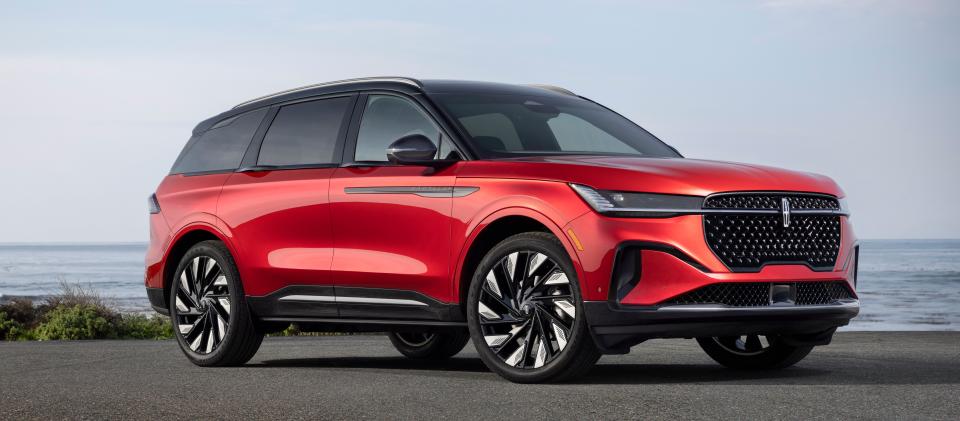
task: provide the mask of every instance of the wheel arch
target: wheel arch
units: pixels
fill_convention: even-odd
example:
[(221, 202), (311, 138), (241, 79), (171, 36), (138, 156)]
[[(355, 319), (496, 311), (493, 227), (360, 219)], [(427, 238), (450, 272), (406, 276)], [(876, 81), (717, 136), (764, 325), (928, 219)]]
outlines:
[(473, 273), (487, 252), (503, 240), (513, 235), (525, 232), (544, 232), (552, 234), (560, 241), (571, 260), (577, 272), (578, 279), (584, 279), (578, 256), (567, 236), (563, 232), (559, 225), (543, 214), (528, 208), (515, 207), (500, 210), (489, 215), (476, 225), (467, 238), (466, 244), (458, 261), (454, 285), (455, 289), (454, 296), (458, 298), (461, 310), (465, 315), (467, 301), (466, 297)]
[(169, 302), (170, 290), (172, 283), (172, 279), (181, 259), (191, 247), (203, 241), (214, 240), (222, 242), (227, 248), (233, 256), (237, 255), (234, 250), (231, 243), (224, 234), (214, 227), (204, 223), (197, 223), (183, 228), (176, 234), (168, 247), (163, 266), (162, 273), (164, 305), (169, 308)]

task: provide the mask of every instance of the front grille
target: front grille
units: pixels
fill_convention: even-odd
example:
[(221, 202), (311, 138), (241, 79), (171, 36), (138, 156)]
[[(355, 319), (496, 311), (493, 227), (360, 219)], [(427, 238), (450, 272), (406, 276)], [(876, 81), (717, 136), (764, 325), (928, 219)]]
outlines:
[[(708, 285), (694, 290), (673, 298), (663, 303), (664, 305), (705, 304), (720, 304), (735, 307), (762, 307), (771, 305), (771, 289), (774, 283), (758, 282), (752, 283), (720, 283)], [(798, 282), (778, 285), (789, 285), (791, 290), (790, 296), (794, 305), (819, 305), (830, 304), (838, 300), (855, 298), (843, 281), (816, 281), (814, 282)]]
[[(790, 264), (797, 263), (806, 264), (817, 270), (828, 270), (834, 266), (839, 252), (841, 235), (840, 216), (829, 212), (839, 211), (839, 202), (834, 198), (826, 196), (782, 193), (749, 194), (727, 194), (708, 197), (704, 203), (704, 209), (720, 209), (734, 212), (727, 213), (705, 214), (704, 219), (706, 242), (721, 261), (734, 271), (751, 271), (772, 263)], [(789, 215), (789, 226), (786, 226), (782, 206), (783, 198), (789, 201), (791, 211), (802, 211)], [(827, 214), (810, 214), (803, 211), (823, 211)], [(734, 211), (746, 211), (741, 214)]]
[(739, 193), (737, 194), (724, 194), (708, 197), (705, 201), (703, 207), (709, 209), (762, 209), (779, 210), (781, 206), (781, 198), (785, 197), (789, 198), (793, 209), (820, 210), (840, 210), (838, 199), (826, 196), (783, 193)]

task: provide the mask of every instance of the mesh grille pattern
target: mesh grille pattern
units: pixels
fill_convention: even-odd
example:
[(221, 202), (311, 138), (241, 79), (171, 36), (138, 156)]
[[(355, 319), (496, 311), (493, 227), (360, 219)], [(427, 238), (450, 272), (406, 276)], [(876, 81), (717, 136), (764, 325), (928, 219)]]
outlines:
[(790, 226), (783, 228), (781, 215), (707, 215), (704, 217), (707, 240), (711, 248), (726, 265), (735, 269), (749, 269), (758, 268), (768, 263), (807, 263), (814, 268), (829, 268), (834, 265), (840, 248), (840, 217), (823, 215), (795, 215)]
[(847, 299), (852, 298), (848, 288), (841, 282), (812, 282), (808, 283), (796, 283), (796, 297), (795, 302), (799, 305), (811, 305), (829, 303), (841, 299)]
[[(783, 214), (729, 214), (709, 214), (704, 216), (705, 232), (707, 243), (725, 265), (734, 270), (755, 270), (769, 263), (805, 263), (816, 269), (824, 270), (834, 267), (839, 252), (841, 236), (840, 215), (827, 215), (791, 214), (789, 226), (785, 227)], [(764, 194), (746, 194), (742, 195), (724, 195), (707, 198), (704, 208), (779, 210), (782, 198), (788, 198), (792, 210), (838, 210), (839, 206), (836, 199), (817, 196)]]
[[(719, 283), (705, 286), (678, 296), (665, 302), (666, 305), (696, 304), (721, 304), (734, 307), (761, 307), (770, 305), (770, 289), (773, 283)], [(798, 282), (791, 284), (796, 297), (794, 301), (796, 305), (818, 305), (829, 304), (841, 299), (852, 299), (853, 296), (844, 282), (832, 281), (818, 282)]]
[(776, 210), (780, 208), (779, 196), (767, 195), (722, 195), (707, 198), (704, 203), (703, 208), (726, 209), (765, 209)]
[(730, 306), (741, 307), (764, 306), (769, 305), (770, 283), (720, 283), (705, 286), (679, 296), (667, 302), (667, 304), (724, 304)]
[(703, 207), (710, 209), (742, 209), (779, 210), (781, 205), (781, 198), (786, 197), (790, 200), (791, 208), (806, 210), (839, 210), (839, 200), (829, 197), (798, 194), (779, 194), (775, 193), (757, 194), (728, 194), (709, 197), (705, 200)]

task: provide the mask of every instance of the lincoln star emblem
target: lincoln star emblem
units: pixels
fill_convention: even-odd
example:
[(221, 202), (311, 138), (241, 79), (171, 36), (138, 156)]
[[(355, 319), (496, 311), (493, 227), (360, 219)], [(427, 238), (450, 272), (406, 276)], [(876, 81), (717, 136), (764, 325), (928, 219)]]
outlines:
[(788, 198), (782, 198), (782, 205), (783, 227), (785, 228), (789, 227), (791, 223), (791, 212), (790, 203)]

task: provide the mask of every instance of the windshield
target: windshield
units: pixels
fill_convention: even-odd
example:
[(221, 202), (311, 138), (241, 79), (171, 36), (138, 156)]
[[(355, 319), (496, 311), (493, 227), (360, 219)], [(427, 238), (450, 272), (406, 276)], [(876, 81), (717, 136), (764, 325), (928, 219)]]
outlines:
[(572, 97), (478, 94), (436, 94), (431, 96), (468, 132), (472, 144), (482, 158), (493, 158), (569, 154), (608, 155), (626, 155), (652, 157), (680, 157), (675, 151), (648, 132), (625, 118), (595, 103), (579, 98)]

